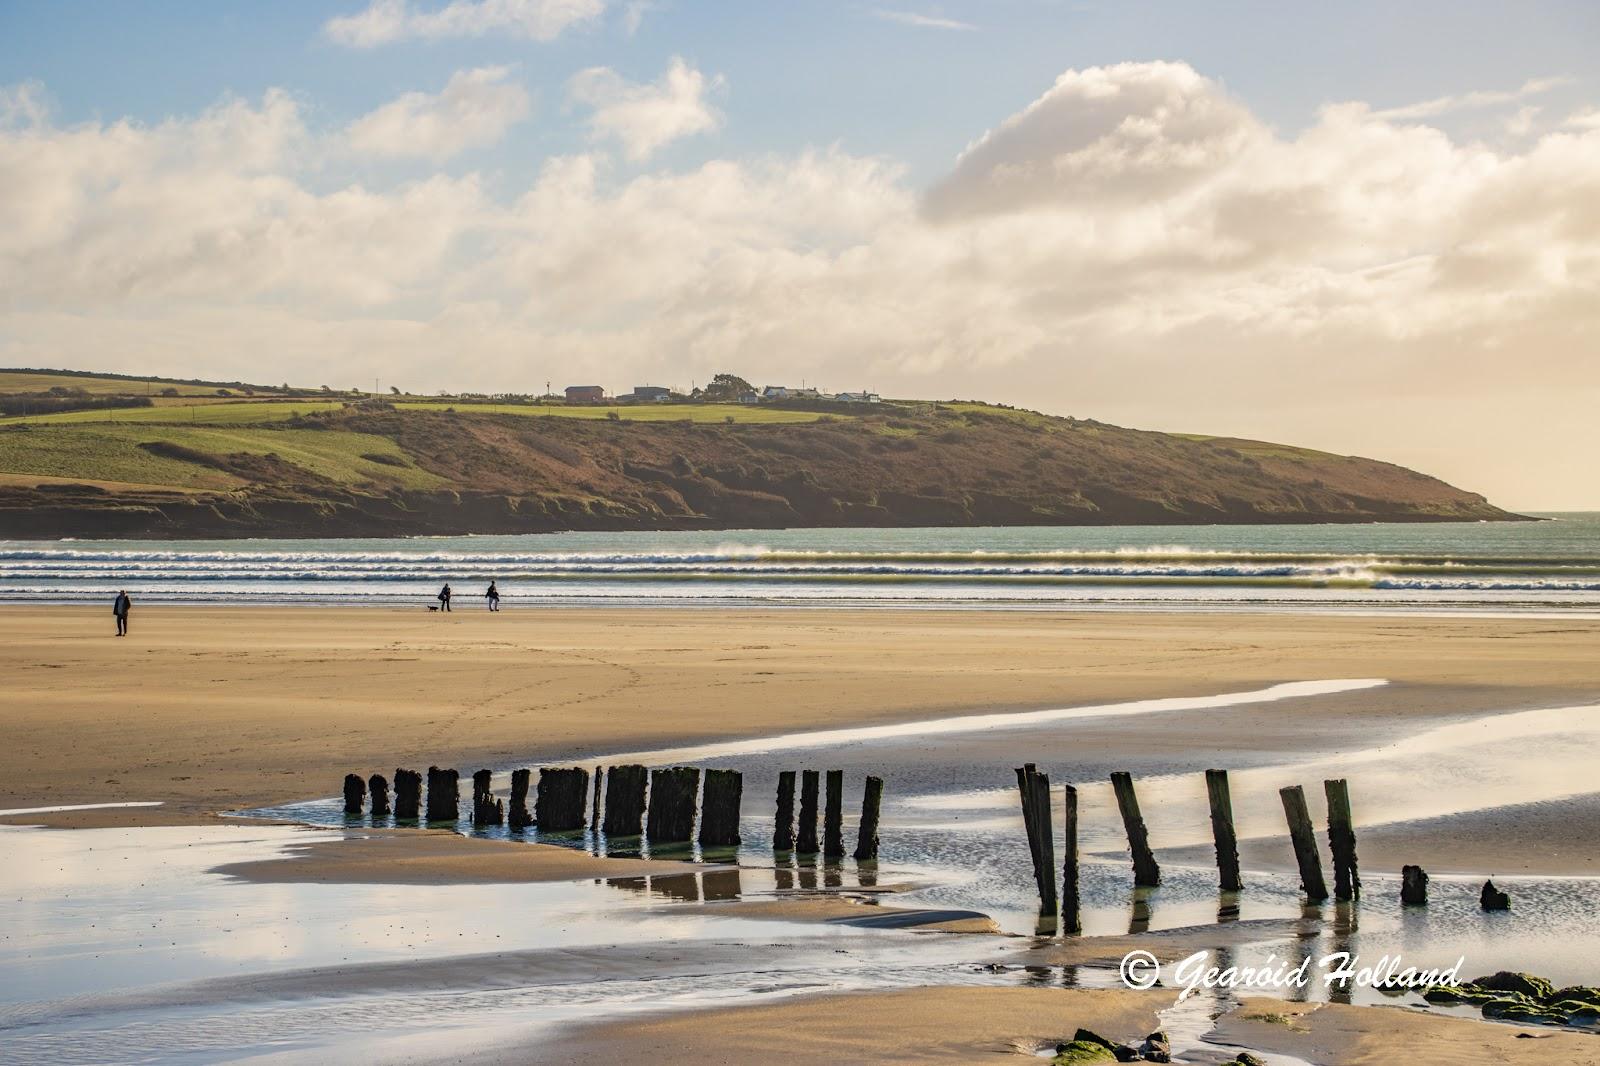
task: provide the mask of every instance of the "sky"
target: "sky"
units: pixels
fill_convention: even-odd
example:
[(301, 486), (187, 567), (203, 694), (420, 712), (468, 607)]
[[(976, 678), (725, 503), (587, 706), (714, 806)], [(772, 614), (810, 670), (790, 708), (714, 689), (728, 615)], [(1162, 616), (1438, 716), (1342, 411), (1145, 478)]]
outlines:
[(1411, 465), (1515, 509), (1600, 508), (1600, 4), (1207, 2), (1061, 0), (755, 4), (728, 0), (340, 0), (284, 4), (0, 0), (0, 363), (353, 388), (534, 392), (575, 383), (692, 385), (716, 374), (901, 397), (982, 399), (1144, 428), (1275, 440)]

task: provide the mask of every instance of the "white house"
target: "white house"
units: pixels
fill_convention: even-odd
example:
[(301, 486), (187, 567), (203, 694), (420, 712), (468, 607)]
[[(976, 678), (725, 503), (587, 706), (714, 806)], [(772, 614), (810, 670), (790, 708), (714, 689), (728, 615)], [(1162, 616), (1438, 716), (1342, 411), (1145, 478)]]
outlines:
[(835, 395), (833, 399), (838, 402), (855, 403), (881, 403), (881, 398), (878, 394), (862, 391), (864, 392), (842, 392)]

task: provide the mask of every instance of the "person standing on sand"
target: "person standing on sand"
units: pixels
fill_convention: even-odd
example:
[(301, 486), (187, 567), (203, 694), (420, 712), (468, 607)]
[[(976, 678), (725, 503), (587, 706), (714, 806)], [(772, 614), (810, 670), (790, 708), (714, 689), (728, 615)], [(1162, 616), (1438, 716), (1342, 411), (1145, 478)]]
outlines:
[(488, 605), (488, 609), (492, 612), (498, 612), (499, 608), (500, 595), (495, 582), (492, 579), (485, 594)]
[(126, 635), (128, 627), (128, 618), (131, 607), (131, 601), (125, 590), (119, 590), (113, 605), (113, 612), (116, 622), (116, 636), (121, 637)]
[(451, 612), (451, 603), (452, 591), (450, 586), (447, 582), (442, 588), (437, 597), (440, 602), (442, 611), (447, 612)]

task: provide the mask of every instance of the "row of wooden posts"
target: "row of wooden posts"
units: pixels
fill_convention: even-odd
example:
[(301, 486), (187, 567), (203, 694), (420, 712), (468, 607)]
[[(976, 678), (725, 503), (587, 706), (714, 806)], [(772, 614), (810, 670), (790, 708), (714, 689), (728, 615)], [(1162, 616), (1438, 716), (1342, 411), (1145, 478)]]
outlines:
[[(1059, 900), (1057, 895), (1051, 791), (1048, 777), (1029, 764), (1015, 770), (1024, 823), (1043, 913), (1055, 915), (1058, 905), (1067, 932), (1080, 932), (1078, 861), (1078, 808), (1076, 788), (1067, 784), (1063, 789), (1064, 850)], [(1329, 816), (1328, 835), (1334, 866), (1334, 896), (1340, 900), (1359, 899), (1361, 889), (1348, 785), (1344, 778), (1324, 781)], [(1329, 898), (1313, 824), (1301, 785), (1279, 789), (1305, 896), (1318, 903)], [(1227, 771), (1207, 769), (1205, 776), (1221, 890), (1231, 892), (1243, 889)], [(1130, 772), (1113, 772), (1110, 779), (1131, 852), (1135, 887), (1159, 886), (1161, 873), (1152, 849)], [(1403, 876), (1402, 901), (1425, 904), (1427, 875), (1418, 867), (1407, 867)]]
[[(527, 801), (533, 774), (529, 768), (512, 771), (509, 804), (491, 792), (492, 771), (485, 769), (473, 773), (472, 822), (475, 827), (507, 825), (514, 830), (536, 825), (543, 833), (602, 831), (608, 839), (641, 837), (652, 843), (685, 843), (695, 838), (703, 847), (738, 846), (743, 783), (740, 771), (691, 767), (648, 768), (633, 764), (594, 768), (590, 803), (590, 771), (580, 767), (541, 767), (530, 812)], [(393, 816), (396, 820), (456, 823), (460, 816), (459, 774), (455, 769), (428, 768), (424, 819), (422, 774), (402, 768), (395, 771), (392, 808), (389, 782), (381, 773), (365, 778), (353, 773), (344, 778), (344, 813), (359, 817), (369, 803), (372, 817)], [(774, 850), (843, 858), (843, 771), (827, 770), (820, 846), (818, 837), (819, 771), (802, 772), (797, 830), (795, 806), (796, 771), (780, 772), (773, 842)], [(871, 775), (866, 778), (854, 859), (876, 861), (883, 780)]]

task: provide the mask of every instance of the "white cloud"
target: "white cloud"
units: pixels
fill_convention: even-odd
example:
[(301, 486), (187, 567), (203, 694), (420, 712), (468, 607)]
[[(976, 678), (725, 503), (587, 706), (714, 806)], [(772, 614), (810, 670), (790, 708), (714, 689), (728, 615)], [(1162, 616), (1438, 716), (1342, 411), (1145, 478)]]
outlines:
[(570, 99), (593, 109), (589, 125), (594, 139), (619, 141), (629, 160), (642, 161), (673, 140), (719, 128), (723, 118), (706, 97), (724, 84), (720, 76), (709, 78), (677, 56), (673, 58), (661, 79), (653, 84), (631, 83), (609, 68), (597, 67), (581, 71), (568, 82)]
[[(416, 389), (537, 387), (552, 373), (616, 382), (667, 368), (684, 378), (732, 369), (756, 380), (796, 378), (908, 395), (976, 395), (1128, 423), (1284, 439), (1415, 463), (1515, 505), (1560, 501), (1561, 486), (1591, 485), (1586, 458), (1600, 449), (1593, 338), (1600, 333), (1600, 124), (1582, 112), (1563, 127), (1506, 147), (1462, 142), (1419, 121), (1391, 119), (1361, 103), (1331, 105), (1294, 137), (1277, 135), (1219, 85), (1182, 64), (1135, 64), (1069, 72), (1035, 102), (995, 124), (924, 198), (894, 162), (822, 150), (618, 176), (600, 153), (554, 158), (525, 186), (497, 198), (474, 175), (342, 187), (329, 169), (354, 151), (355, 133), (311, 131), (296, 100), (278, 91), (148, 127), (124, 121), (57, 126), (40, 110), (0, 133), (0, 362), (314, 381), (335, 364), (354, 382), (378, 373)], [(679, 63), (688, 92), (590, 76), (597, 133), (639, 157), (706, 123), (704, 79)], [(656, 96), (698, 102), (695, 120), (655, 115)]]
[(497, 143), (509, 128), (529, 115), (530, 101), (527, 92), (519, 85), (508, 81), (508, 67), (488, 67), (454, 73), (440, 93), (410, 92), (356, 120), (347, 130), (348, 143), (357, 151), (379, 156), (427, 158), (440, 162), (465, 150)]
[(1568, 77), (1532, 78), (1515, 90), (1481, 90), (1455, 95), (1444, 96), (1417, 103), (1375, 112), (1379, 117), (1391, 120), (1408, 120), (1428, 118), (1456, 111), (1488, 108), (1520, 102), (1532, 96), (1543, 94), (1572, 82)]
[(626, 34), (633, 37), (641, 27), (645, 16), (660, 6), (653, 0), (630, 0), (624, 7), (622, 17), (623, 27)]
[(1267, 140), (1268, 132), (1247, 110), (1183, 63), (1127, 63), (1064, 73), (1044, 95), (979, 139), (962, 154), (951, 174), (933, 190), (928, 202), (931, 213), (942, 216), (1022, 211), (1047, 206), (1072, 207), (1109, 200), (1130, 203), (1177, 196), (1198, 187), (1253, 145)]
[(974, 24), (941, 16), (923, 14), (909, 11), (879, 8), (872, 11), (872, 15), (879, 19), (916, 27), (948, 30), (971, 31), (977, 28)]
[(412, 6), (411, 0), (372, 0), (368, 7), (356, 14), (331, 18), (323, 28), (330, 40), (352, 47), (367, 48), (413, 39), (477, 38), (491, 34), (504, 34), (542, 42), (554, 39), (570, 28), (598, 19), (605, 9), (607, 0), (454, 0), (441, 8), (421, 9)]

